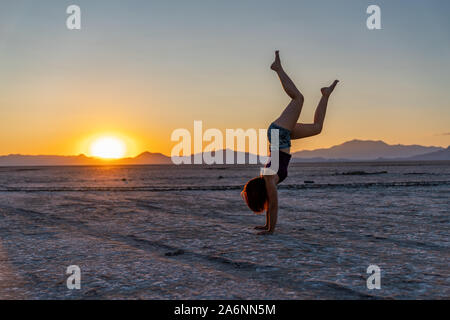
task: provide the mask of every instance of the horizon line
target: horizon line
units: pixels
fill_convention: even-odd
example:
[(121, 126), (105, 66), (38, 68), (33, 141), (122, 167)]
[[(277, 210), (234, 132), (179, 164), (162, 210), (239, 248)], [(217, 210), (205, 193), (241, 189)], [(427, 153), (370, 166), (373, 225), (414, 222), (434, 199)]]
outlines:
[[(135, 155), (118, 158), (103, 158), (94, 156), (90, 156), (84, 153), (74, 154), (26, 154), (18, 153), (0, 154), (0, 157), (15, 156), (48, 156), (71, 157), (78, 157), (83, 156), (88, 158), (102, 160), (111, 161), (125, 159), (129, 159), (138, 157), (143, 154), (147, 153), (154, 154), (159, 154), (169, 158), (171, 158), (171, 156), (159, 151), (153, 151), (145, 150)], [(429, 145), (413, 144), (390, 144), (382, 140), (365, 140), (356, 138), (351, 140), (347, 140), (339, 144), (335, 144), (328, 147), (322, 147), (314, 149), (305, 149), (295, 150), (291, 151), (291, 155), (298, 152), (309, 151), (315, 151), (325, 149), (329, 149), (333, 147), (342, 145), (349, 142), (381, 142), (389, 146), (405, 146), (409, 147), (416, 146), (431, 148), (439, 148), (446, 149), (450, 147), (450, 145), (444, 146)], [(251, 153), (248, 151), (241, 151), (225, 148), (221, 149), (209, 151), (206, 152), (211, 152), (231, 150), (231, 151), (236, 152)], [(190, 155), (180, 156), (175, 156), (180, 158), (193, 156), (199, 153), (191, 153)], [(269, 156), (267, 155), (262, 155), (258, 153), (256, 156)], [(204, 150), (200, 153), (206, 153)]]

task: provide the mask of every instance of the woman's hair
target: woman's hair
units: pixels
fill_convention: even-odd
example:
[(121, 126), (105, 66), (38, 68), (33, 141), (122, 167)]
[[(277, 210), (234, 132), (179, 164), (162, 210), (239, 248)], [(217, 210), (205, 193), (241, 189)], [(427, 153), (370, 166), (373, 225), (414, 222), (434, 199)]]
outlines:
[(256, 213), (260, 213), (264, 211), (266, 207), (267, 198), (267, 194), (264, 177), (257, 177), (247, 182), (241, 194), (248, 206), (252, 211)]

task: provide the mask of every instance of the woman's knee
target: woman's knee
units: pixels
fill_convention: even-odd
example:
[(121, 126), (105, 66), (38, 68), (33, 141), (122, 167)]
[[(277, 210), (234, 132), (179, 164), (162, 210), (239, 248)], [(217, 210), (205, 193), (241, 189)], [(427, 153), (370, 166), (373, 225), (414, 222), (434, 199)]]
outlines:
[(304, 97), (299, 91), (298, 94), (296, 94), (293, 98), (293, 100), (301, 106), (303, 106), (304, 101)]

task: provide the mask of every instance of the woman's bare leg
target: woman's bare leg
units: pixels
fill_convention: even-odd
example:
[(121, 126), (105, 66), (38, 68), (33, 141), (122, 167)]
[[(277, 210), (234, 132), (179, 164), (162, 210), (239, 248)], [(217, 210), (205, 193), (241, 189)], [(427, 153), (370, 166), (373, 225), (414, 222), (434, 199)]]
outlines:
[(321, 99), (315, 112), (314, 119), (314, 124), (307, 124), (297, 123), (291, 133), (291, 139), (298, 139), (312, 136), (320, 134), (322, 130), (327, 108), (329, 98), (331, 94), (334, 90), (336, 86), (339, 81), (336, 79), (330, 87), (326, 87), (321, 89), (322, 95)]
[(279, 51), (275, 51), (275, 60), (271, 67), (277, 74), (281, 82), (282, 86), (286, 93), (292, 100), (277, 120), (273, 121), (278, 125), (291, 131), (292, 131), (299, 118), (302, 109), (304, 98), (293, 82), (285, 72), (282, 67), (281, 62), (279, 55)]

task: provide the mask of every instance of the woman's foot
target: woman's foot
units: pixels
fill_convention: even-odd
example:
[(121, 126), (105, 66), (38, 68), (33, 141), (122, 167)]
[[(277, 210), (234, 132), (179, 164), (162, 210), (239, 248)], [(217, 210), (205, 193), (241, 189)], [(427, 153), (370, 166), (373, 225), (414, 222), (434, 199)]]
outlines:
[(321, 89), (322, 95), (326, 97), (329, 97), (334, 90), (339, 81), (340, 80), (335, 80), (331, 86), (329, 87), (325, 87)]
[(265, 226), (257, 226), (253, 229), (260, 230), (268, 230), (268, 226), (264, 225)]
[(282, 69), (281, 62), (279, 55), (279, 50), (275, 51), (275, 60), (271, 66), (270, 68), (275, 71), (277, 72), (281, 70)]

